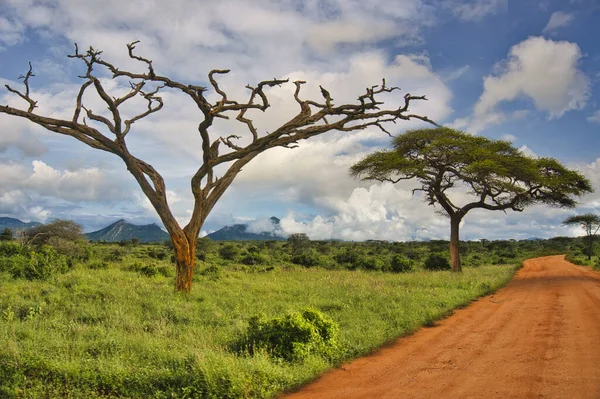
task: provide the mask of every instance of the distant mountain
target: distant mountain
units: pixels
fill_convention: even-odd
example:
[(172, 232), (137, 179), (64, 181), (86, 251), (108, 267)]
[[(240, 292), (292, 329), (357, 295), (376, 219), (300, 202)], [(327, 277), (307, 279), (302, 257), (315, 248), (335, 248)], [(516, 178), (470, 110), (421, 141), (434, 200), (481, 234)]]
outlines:
[(86, 237), (91, 241), (119, 242), (125, 240), (129, 240), (133, 238), (138, 238), (142, 243), (157, 242), (162, 242), (170, 238), (169, 234), (164, 231), (157, 224), (141, 225), (134, 225), (126, 222), (126, 221), (122, 219), (100, 230), (86, 234)]
[(220, 241), (245, 241), (256, 240), (260, 241), (275, 240), (285, 240), (288, 238), (284, 237), (279, 224), (281, 220), (275, 217), (271, 217), (270, 220), (272, 224), (272, 228), (271, 231), (266, 231), (258, 233), (255, 233), (247, 231), (249, 226), (246, 224), (237, 224), (230, 226), (226, 226), (212, 233), (207, 235), (210, 239)]
[(5, 217), (0, 217), (0, 230), (4, 230), (5, 228), (9, 228), (16, 231), (21, 230), (26, 230), (26, 229), (41, 225), (41, 223), (35, 222), (31, 222), (27, 223), (15, 218)]

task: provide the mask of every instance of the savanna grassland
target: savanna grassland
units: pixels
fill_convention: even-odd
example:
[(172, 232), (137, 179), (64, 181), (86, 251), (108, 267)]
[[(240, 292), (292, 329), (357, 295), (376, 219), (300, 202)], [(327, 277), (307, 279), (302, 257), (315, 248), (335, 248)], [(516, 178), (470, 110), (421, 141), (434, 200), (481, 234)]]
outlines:
[[(54, 246), (30, 247), (11, 240), (0, 244), (0, 398), (201, 398), (238, 398), (271, 397), (311, 380), (325, 370), (363, 354), (452, 313), (456, 309), (508, 282), (524, 257), (578, 250), (577, 240), (477, 242), (463, 243), (464, 272), (456, 275), (447, 270), (447, 242), (412, 243), (283, 242), (211, 242), (203, 238), (199, 245), (196, 277), (191, 295), (174, 293), (174, 273), (170, 249), (164, 245), (64, 243), (56, 242)], [(317, 335), (318, 345), (302, 345), (305, 332), (315, 335), (315, 331), (329, 334), (326, 339)], [(325, 329), (314, 329), (302, 315), (310, 314)], [(288, 357), (280, 349), (295, 351)], [(251, 341), (269, 336), (265, 342)], [(285, 346), (287, 340), (298, 344)]]

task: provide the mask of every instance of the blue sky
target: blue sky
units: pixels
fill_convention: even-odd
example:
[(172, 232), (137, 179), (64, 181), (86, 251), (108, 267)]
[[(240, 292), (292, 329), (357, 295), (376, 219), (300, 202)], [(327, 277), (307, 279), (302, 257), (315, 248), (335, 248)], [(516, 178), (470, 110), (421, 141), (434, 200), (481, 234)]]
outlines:
[[(413, 111), (452, 127), (494, 138), (508, 139), (531, 156), (552, 156), (587, 175), (596, 187), (600, 187), (600, 57), (600, 4), (595, 0), (548, 1), (464, 0), (433, 1), (419, 0), (305, 0), (208, 1), (180, 0), (85, 1), (63, 0), (0, 0), (0, 80), (16, 88), (31, 60), (36, 75), (30, 83), (41, 114), (66, 117), (72, 111), (82, 66), (65, 56), (73, 51), (73, 42), (102, 49), (104, 58), (125, 69), (141, 67), (127, 58), (125, 43), (141, 39), (137, 52), (152, 59), (158, 72), (190, 84), (206, 84), (206, 75), (212, 68), (230, 68), (233, 72), (221, 80), (231, 95), (244, 95), (244, 85), (273, 77), (307, 80), (305, 96), (318, 98), (321, 83), (337, 101), (351, 102), (369, 86), (384, 78), (403, 89), (400, 95), (383, 98), (393, 107), (405, 92), (427, 95), (429, 101), (414, 104)], [(298, 149), (272, 149), (256, 158), (241, 173), (213, 211), (202, 231), (206, 233), (235, 222), (247, 222), (260, 231), (270, 215), (280, 217), (285, 232), (306, 232), (311, 238), (373, 239), (404, 240), (449, 237), (447, 221), (411, 192), (414, 182), (396, 185), (359, 182), (348, 176), (348, 167), (366, 154), (389, 144), (389, 138), (380, 132), (368, 130), (360, 133), (329, 133), (302, 143)], [(44, 222), (53, 218), (75, 219), (91, 232), (121, 218), (137, 223), (159, 222), (155, 213), (118, 157), (90, 149), (70, 138), (51, 133), (12, 117), (0, 114), (0, 215)], [(188, 179), (200, 162), (199, 142), (195, 128), (200, 116), (184, 98), (165, 92), (165, 109), (136, 124), (129, 138), (133, 153), (155, 165), (167, 180), (171, 206), (180, 223), (185, 224), (192, 205)], [(577, 211), (534, 207), (522, 213), (476, 212), (468, 215), (462, 227), (463, 239), (522, 238), (580, 234), (577, 230), (560, 226), (560, 220), (576, 212), (598, 212), (600, 194), (583, 197)], [(268, 131), (295, 114), (292, 86), (269, 90), (272, 108), (253, 117), (260, 131)], [(235, 124), (219, 123), (213, 127), (215, 137), (241, 131)], [(113, 81), (101, 71), (106, 87), (117, 92), (125, 89), (127, 82)], [(5, 91), (0, 93), (0, 103), (24, 107), (19, 99)], [(411, 122), (390, 127), (396, 135), (422, 124)], [(85, 98), (85, 103), (102, 109), (97, 98)], [(467, 200), (463, 193), (456, 193), (457, 200)]]

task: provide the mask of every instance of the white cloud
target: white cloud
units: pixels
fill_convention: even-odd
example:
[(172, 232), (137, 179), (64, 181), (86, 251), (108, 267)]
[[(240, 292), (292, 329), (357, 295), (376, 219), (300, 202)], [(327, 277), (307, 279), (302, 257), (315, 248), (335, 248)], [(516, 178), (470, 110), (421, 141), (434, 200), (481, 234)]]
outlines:
[(582, 109), (586, 104), (590, 94), (590, 80), (578, 67), (582, 54), (577, 44), (564, 41), (553, 41), (538, 37), (532, 37), (510, 48), (508, 59), (497, 67), (499, 73), (495, 76), (489, 76), (484, 79), (484, 90), (475, 106), (474, 118), (472, 124), (479, 130), (493, 124), (498, 124), (506, 119), (505, 115), (496, 109), (499, 104), (514, 100), (520, 97), (526, 97), (531, 99), (536, 109), (547, 113), (550, 118), (559, 118), (567, 111)]
[(464, 21), (479, 21), (489, 15), (498, 13), (499, 11), (503, 12), (507, 12), (508, 0), (469, 0), (467, 1), (454, 1), (446, 3), (450, 8), (454, 15), (455, 15), (460, 19)]
[(600, 110), (595, 111), (592, 115), (587, 118), (587, 121), (591, 122), (600, 123)]
[(552, 13), (548, 22), (542, 32), (545, 33), (551, 33), (555, 31), (559, 28), (568, 26), (573, 22), (574, 18), (573, 13), (567, 13), (560, 11)]

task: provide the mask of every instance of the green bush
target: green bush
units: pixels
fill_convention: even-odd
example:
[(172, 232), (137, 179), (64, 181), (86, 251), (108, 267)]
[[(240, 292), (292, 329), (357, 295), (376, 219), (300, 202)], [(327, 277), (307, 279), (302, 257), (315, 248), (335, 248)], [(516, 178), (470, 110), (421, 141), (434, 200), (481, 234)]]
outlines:
[(165, 260), (168, 256), (168, 252), (166, 248), (162, 247), (152, 247), (147, 250), (147, 255), (151, 258), (161, 260)]
[(106, 261), (102, 261), (98, 260), (99, 261), (95, 261), (87, 263), (86, 265), (88, 269), (97, 270), (103, 269), (107, 269), (108, 268), (108, 264)]
[(24, 278), (30, 280), (43, 280), (60, 273), (66, 273), (69, 269), (69, 264), (66, 256), (58, 253), (51, 247), (44, 245), (37, 252), (31, 251), (28, 257), (24, 255), (17, 255), (7, 259), (11, 262), (10, 269), (11, 274), (16, 278)]
[(267, 318), (263, 315), (255, 316), (250, 319), (247, 334), (247, 343), (246, 348), (252, 353), (257, 350), (265, 350), (273, 357), (288, 361), (301, 360), (312, 354), (317, 356), (330, 357), (339, 349), (338, 337), (339, 333), (339, 325), (319, 311), (312, 309), (304, 309), (300, 311), (289, 312), (281, 317)]
[(309, 267), (317, 266), (321, 264), (321, 258), (315, 250), (311, 249), (304, 252), (296, 254), (292, 257), (291, 262), (298, 265)]
[(395, 273), (402, 273), (413, 272), (416, 270), (415, 267), (414, 262), (409, 259), (405, 256), (401, 254), (397, 254), (392, 257), (390, 267), (391, 265), (391, 271)]
[(164, 265), (158, 266), (154, 264), (143, 264), (139, 262), (136, 262), (130, 265), (128, 269), (135, 272), (147, 277), (152, 277), (157, 275), (161, 275), (167, 277), (173, 276), (172, 269)]
[(359, 256), (353, 264), (353, 269), (361, 268), (360, 269), (376, 271), (382, 270), (385, 266), (384, 262), (378, 258), (374, 256)]
[(230, 244), (226, 244), (219, 249), (219, 256), (224, 259), (227, 260), (234, 261), (238, 258), (240, 254), (240, 250), (236, 245)]
[(17, 242), (3, 241), (4, 242), (0, 242), (0, 257), (10, 257), (19, 254), (21, 254), (24, 249), (24, 248), (21, 244)]
[(260, 253), (254, 252), (249, 252), (241, 258), (240, 263), (251, 266), (253, 265), (257, 265), (266, 263), (266, 259)]
[(451, 267), (447, 258), (443, 253), (431, 253), (425, 261), (424, 266), (426, 270), (432, 271), (451, 270)]
[(216, 265), (213, 264), (204, 269), (199, 274), (211, 280), (217, 280), (221, 277), (221, 273), (222, 271), (220, 267)]

